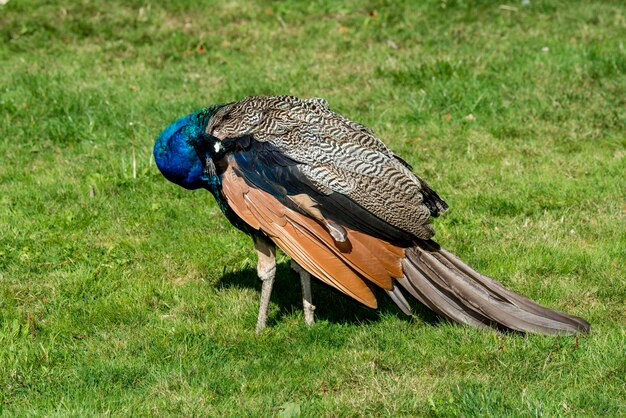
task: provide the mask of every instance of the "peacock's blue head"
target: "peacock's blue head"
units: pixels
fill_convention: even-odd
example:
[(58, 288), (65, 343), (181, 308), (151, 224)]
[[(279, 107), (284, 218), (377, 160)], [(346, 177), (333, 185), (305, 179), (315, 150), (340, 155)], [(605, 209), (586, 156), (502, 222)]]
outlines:
[(156, 164), (163, 175), (169, 180), (187, 189), (196, 189), (206, 186), (203, 159), (209, 157), (210, 142), (215, 139), (207, 135), (205, 130), (210, 119), (220, 107), (215, 106), (197, 112), (179, 119), (164, 129), (157, 139), (154, 148), (154, 156)]

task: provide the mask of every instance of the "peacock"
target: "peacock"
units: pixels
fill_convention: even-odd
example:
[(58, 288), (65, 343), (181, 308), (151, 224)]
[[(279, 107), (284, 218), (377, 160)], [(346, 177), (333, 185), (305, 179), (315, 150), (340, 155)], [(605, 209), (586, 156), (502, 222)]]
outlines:
[(266, 325), (269, 305), (276, 269), (276, 246), (288, 255), (301, 280), (305, 323), (314, 323), (314, 310), (310, 284), (312, 275), (370, 308), (378, 308), (373, 286), (382, 288), (405, 315), (413, 315), (405, 293), (448, 320), (473, 326), (549, 335), (588, 332), (591, 325), (583, 319), (544, 307), (506, 288), (496, 280), (481, 274), (433, 241), (434, 231), (431, 219), (447, 211), (448, 205), (426, 182), (412, 172), (412, 167), (377, 138), (371, 130), (329, 109), (328, 102), (320, 98), (301, 99), (291, 96), (256, 96), (235, 102), (210, 106), (173, 122), (157, 138), (154, 149), (155, 162), (163, 175), (170, 181), (187, 189), (206, 189), (214, 196), (221, 211), (233, 225), (251, 236), (258, 256), (257, 273), (261, 283), (261, 297), (256, 330), (258, 334)]

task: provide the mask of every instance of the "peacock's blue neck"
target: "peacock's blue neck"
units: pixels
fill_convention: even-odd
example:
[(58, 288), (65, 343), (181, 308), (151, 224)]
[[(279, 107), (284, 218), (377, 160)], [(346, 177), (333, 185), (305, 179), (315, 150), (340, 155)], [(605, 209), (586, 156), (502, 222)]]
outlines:
[(220, 151), (219, 140), (206, 132), (206, 128), (212, 117), (223, 105), (216, 105), (179, 119), (167, 127), (158, 137), (154, 149), (154, 155), (157, 166), (166, 178), (179, 185), (188, 189), (204, 188), (212, 194), (216, 200), (220, 209), (232, 224), (245, 232), (250, 233), (254, 232), (230, 208), (222, 191), (221, 175), (216, 168), (215, 163), (223, 157), (224, 151)]

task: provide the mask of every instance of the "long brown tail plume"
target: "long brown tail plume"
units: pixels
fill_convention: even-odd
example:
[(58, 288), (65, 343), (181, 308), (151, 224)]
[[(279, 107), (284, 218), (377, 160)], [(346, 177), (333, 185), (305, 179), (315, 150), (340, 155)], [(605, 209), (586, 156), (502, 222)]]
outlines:
[(480, 327), (491, 326), (501, 326), (512, 330), (550, 335), (561, 334), (572, 334), (590, 331), (590, 324), (583, 319), (544, 307), (521, 295), (507, 289), (499, 282), (476, 271), (461, 260), (432, 241), (429, 241), (406, 250), (406, 257), (402, 263), (405, 276), (397, 282), (417, 299), (432, 310), (449, 319), (457, 322)]

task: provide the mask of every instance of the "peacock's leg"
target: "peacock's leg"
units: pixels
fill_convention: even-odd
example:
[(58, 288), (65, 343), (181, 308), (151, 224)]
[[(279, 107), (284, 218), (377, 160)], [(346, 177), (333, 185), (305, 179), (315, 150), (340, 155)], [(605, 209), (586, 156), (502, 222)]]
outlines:
[(276, 271), (275, 246), (272, 242), (263, 237), (253, 236), (258, 259), (257, 266), (257, 273), (262, 282), (260, 306), (256, 328), (256, 333), (259, 333), (266, 325), (270, 299)]
[(303, 301), (303, 305), (305, 322), (308, 326), (314, 324), (314, 313), (315, 307), (312, 302), (311, 283), (311, 275), (299, 265), (292, 260), (291, 263), (292, 268), (299, 273), (301, 281), (302, 289)]

